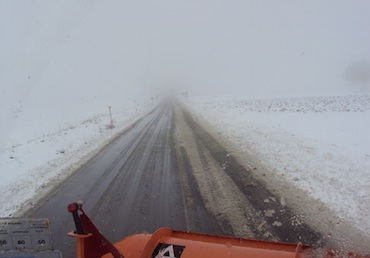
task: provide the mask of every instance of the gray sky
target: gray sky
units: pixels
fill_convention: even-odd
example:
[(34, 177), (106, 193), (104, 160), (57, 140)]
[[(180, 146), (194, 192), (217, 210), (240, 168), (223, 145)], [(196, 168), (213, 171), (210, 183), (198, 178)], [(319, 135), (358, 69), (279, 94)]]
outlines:
[(31, 101), (43, 94), (45, 103), (53, 103), (64, 98), (74, 101), (85, 100), (118, 101), (123, 96), (152, 95), (163, 89), (188, 90), (191, 95), (211, 95), (234, 94), (242, 96), (275, 95), (279, 96), (300, 94), (317, 95), (330, 94), (334, 95), (353, 90), (343, 79), (344, 69), (353, 62), (364, 59), (370, 60), (370, 1), (364, 0), (313, 0), (250, 1), (246, 0), (181, 0), (89, 1), (85, 0), (49, 1), (10, 1), (0, 0), (1, 65), (2, 72), (0, 80), (2, 95), (13, 94), (15, 98)]

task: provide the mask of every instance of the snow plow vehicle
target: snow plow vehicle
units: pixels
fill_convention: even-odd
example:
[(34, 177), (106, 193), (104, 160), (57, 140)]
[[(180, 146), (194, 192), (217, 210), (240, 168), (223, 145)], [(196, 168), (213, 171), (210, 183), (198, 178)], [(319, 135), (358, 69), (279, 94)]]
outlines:
[[(83, 203), (79, 201), (68, 205), (68, 211), (72, 214), (76, 230), (67, 234), (77, 239), (77, 258), (177, 258), (224, 257), (252, 257), (256, 258), (265, 257), (288, 258), (323, 257), (363, 257), (370, 258), (370, 254), (364, 255), (352, 253), (343, 253), (333, 250), (317, 249), (301, 243), (294, 243), (274, 242), (261, 240), (231, 237), (173, 230), (169, 228), (161, 228), (152, 234), (147, 233), (131, 235), (113, 244), (104, 237), (82, 209)], [(48, 221), (37, 220), (27, 221), (27, 227), (18, 221), (0, 222), (0, 258), (62, 258), (61, 252), (51, 249), (50, 245), (51, 237), (48, 239)], [(35, 246), (35, 250), (31, 250), (26, 246)], [(11, 227), (6, 229), (5, 224)], [(9, 247), (13, 246), (14, 250)]]

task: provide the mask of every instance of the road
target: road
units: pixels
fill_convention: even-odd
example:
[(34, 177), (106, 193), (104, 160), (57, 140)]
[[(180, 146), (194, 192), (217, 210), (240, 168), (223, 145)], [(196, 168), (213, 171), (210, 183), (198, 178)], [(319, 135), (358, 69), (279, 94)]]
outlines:
[(85, 210), (101, 231), (110, 241), (114, 242), (128, 235), (141, 232), (152, 232), (161, 227), (169, 227), (180, 230), (187, 230), (208, 233), (282, 241), (299, 242), (314, 244), (320, 239), (320, 234), (314, 231), (289, 208), (279, 202), (280, 197), (273, 194), (233, 157), (193, 118), (191, 114), (179, 105), (169, 102), (160, 106), (134, 124), (114, 142), (91, 160), (72, 177), (26, 215), (33, 217), (46, 217), (50, 219), (55, 247), (63, 253), (64, 257), (74, 257), (75, 247), (75, 240), (66, 236), (67, 231), (74, 229), (72, 218), (65, 207), (70, 203), (83, 199)]

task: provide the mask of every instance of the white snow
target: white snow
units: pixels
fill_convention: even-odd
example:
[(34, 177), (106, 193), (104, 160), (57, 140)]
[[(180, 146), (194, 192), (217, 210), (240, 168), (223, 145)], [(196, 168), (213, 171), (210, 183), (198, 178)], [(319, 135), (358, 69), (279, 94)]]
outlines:
[(197, 111), (220, 132), (245, 151), (254, 152), (262, 159), (265, 166), (312, 197), (323, 202), (336, 212), (338, 216), (353, 223), (355, 227), (368, 235), (370, 231), (370, 95), (358, 95), (356, 96), (291, 98), (251, 100), (199, 100), (190, 102), (190, 106)]

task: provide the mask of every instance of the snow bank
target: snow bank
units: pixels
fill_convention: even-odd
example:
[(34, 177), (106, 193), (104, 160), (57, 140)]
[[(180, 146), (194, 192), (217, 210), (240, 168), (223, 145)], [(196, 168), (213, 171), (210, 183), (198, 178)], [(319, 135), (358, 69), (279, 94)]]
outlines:
[(306, 192), (314, 198), (323, 202), (333, 209), (343, 219), (352, 221), (357, 228), (368, 234), (370, 228), (370, 95), (359, 95), (357, 96), (289, 98), (253, 100), (194, 100), (188, 103), (216, 128), (243, 150), (256, 153), (260, 157), (267, 168)]

